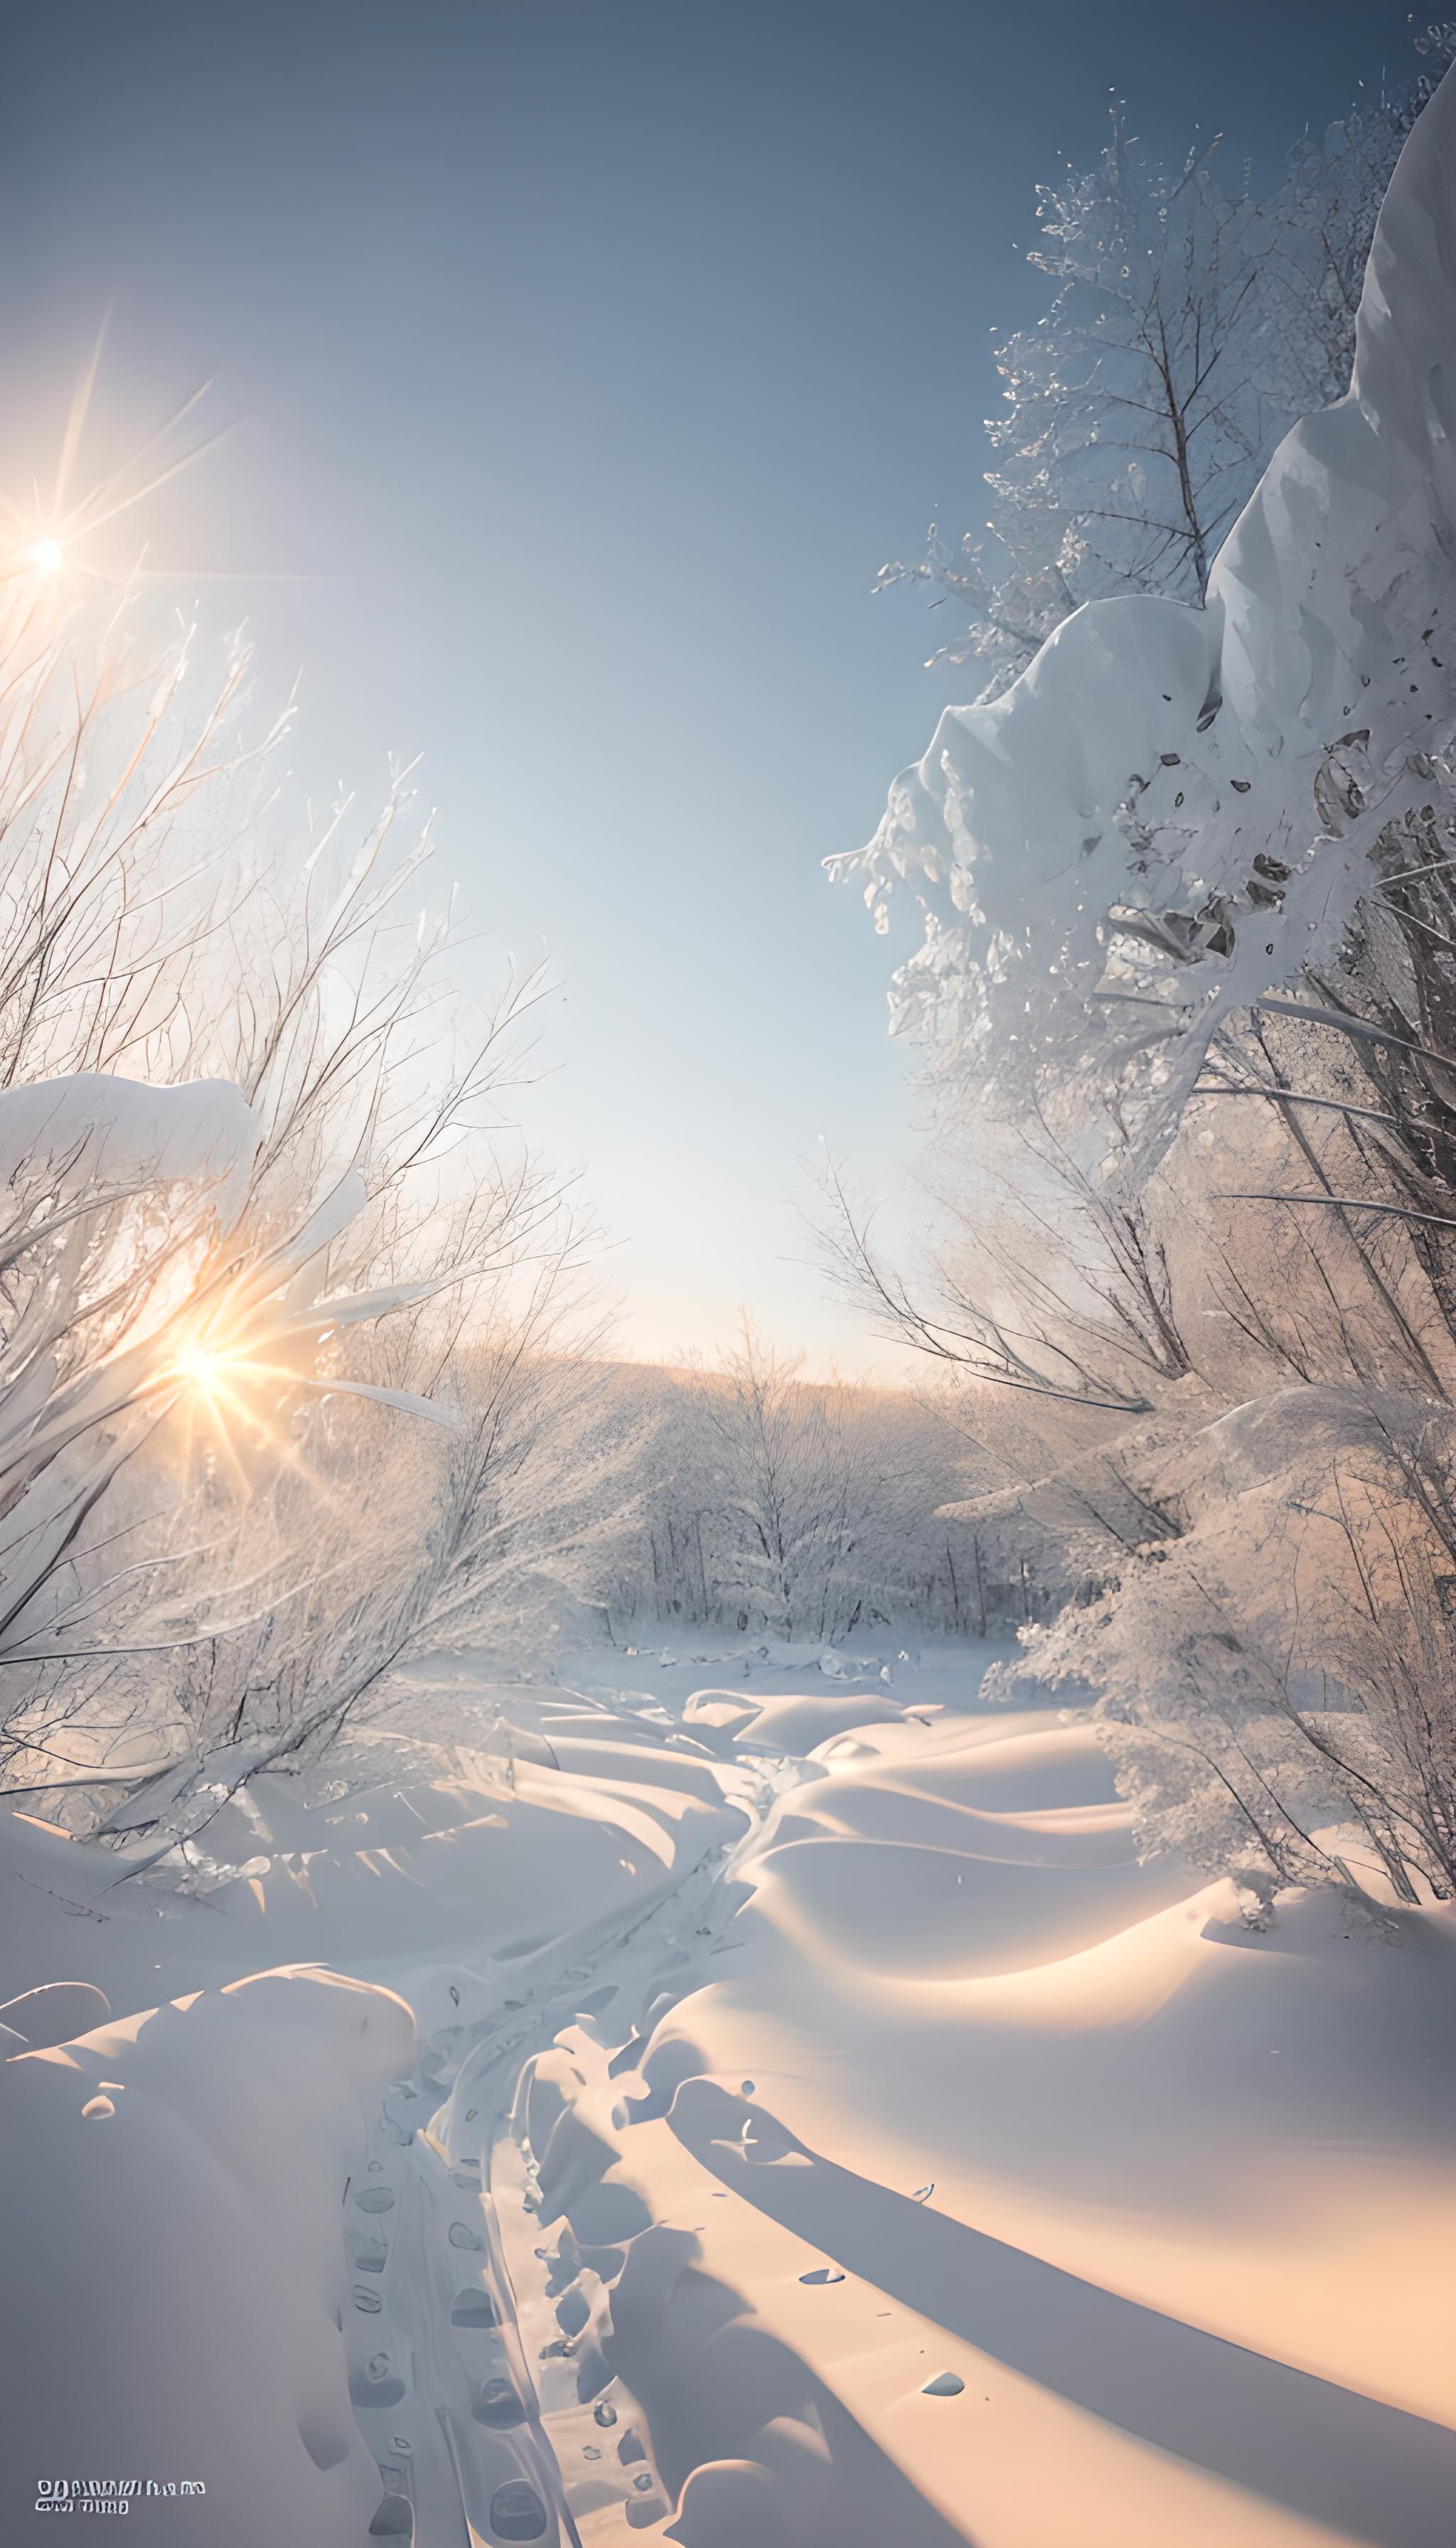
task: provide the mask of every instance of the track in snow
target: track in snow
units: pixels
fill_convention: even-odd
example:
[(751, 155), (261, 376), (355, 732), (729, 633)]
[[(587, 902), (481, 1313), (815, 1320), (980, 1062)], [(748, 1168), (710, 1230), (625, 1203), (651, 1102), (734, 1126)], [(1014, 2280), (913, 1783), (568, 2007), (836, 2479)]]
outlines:
[[(362, 2171), (346, 2188), (343, 2222), (349, 2269), (345, 2331), (351, 2402), (387, 2491), (371, 2535), (414, 2542), (414, 2548), (476, 2548), (520, 2541), (546, 2548), (583, 2548), (547, 2429), (554, 2392), (579, 2400), (573, 2340), (556, 2316), (563, 2288), (548, 2250), (508, 2240), (518, 2279), (526, 2257), (535, 2288), (515, 2289), (498, 2207), (534, 2204), (509, 2123), (521, 2074), (567, 2023), (613, 2008), (607, 2034), (628, 2038), (630, 2013), (695, 1985), (699, 1963), (734, 1911), (733, 1865), (758, 1834), (784, 1771), (744, 1797), (750, 1828), (729, 1847), (717, 1842), (623, 1931), (586, 1951), (568, 1935), (548, 1974), (479, 2027), (447, 2027), (423, 2044), (412, 2075), (392, 2084)], [(599, 2435), (585, 2451), (599, 2458), (604, 2486), (616, 2483), (631, 2526), (668, 2517), (647, 2443), (608, 2378), (591, 2408)]]

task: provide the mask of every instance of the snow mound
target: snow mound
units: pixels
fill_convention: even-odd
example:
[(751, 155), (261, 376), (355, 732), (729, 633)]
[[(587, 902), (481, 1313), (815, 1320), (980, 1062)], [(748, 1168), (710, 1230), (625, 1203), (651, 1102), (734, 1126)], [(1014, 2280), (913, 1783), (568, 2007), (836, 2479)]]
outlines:
[(293, 1968), (267, 1973), (101, 2027), (53, 2049), (17, 2053), (0, 2068), (1, 2130), (9, 2178), (4, 2387), (17, 2447), (9, 2454), (7, 2536), (18, 2536), (41, 2481), (137, 2477), (140, 2491), (199, 2487), (183, 2517), (188, 2545), (266, 2537), (285, 2548), (356, 2548), (381, 2502), (379, 2474), (350, 2414), (340, 2320), (347, 2296), (337, 2214), (351, 2166), (361, 2163), (369, 2108), (412, 2055), (413, 2020), (395, 1995), (330, 1973)]

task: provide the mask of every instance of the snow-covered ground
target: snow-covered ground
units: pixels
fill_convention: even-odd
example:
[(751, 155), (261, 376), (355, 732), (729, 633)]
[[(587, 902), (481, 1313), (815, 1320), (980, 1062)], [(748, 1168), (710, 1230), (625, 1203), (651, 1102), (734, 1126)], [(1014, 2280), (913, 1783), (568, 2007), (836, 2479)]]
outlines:
[[(125, 2502), (144, 2537), (308, 2548), (412, 2535), (424, 2547), (668, 2536), (690, 2548), (1446, 2548), (1456, 2495), (1452, 1982), (1456, 1933), (1449, 1912), (1403, 1914), (1386, 1935), (1327, 1898), (1292, 1898), (1265, 1935), (1242, 1927), (1229, 1891), (1166, 1861), (1139, 1867), (1101, 1754), (1054, 1710), (1008, 1716), (977, 1704), (986, 1647), (821, 1658), (734, 1642), (580, 1653), (555, 1684), (500, 1685), (468, 1655), (416, 1674), (312, 1783), (265, 1774), (216, 1817), (197, 1888), (11, 1815), (0, 1839), (8, 2212), (6, 2538), (29, 2536), (44, 2503)], [(132, 2496), (58, 2495), (93, 2480), (137, 2481)]]
[[(1245, 1926), (1234, 1890), (1166, 1855), (1143, 1864), (1090, 1725), (981, 1703), (987, 1646), (850, 1652), (621, 1638), (518, 1683), (468, 1652), (403, 1674), (309, 1774), (271, 1767), (272, 1725), (174, 1765), (182, 1719), (126, 1725), (158, 1776), (120, 1804), (105, 1841), (0, 1813), (0, 2137), (5, 2172), (4, 2544), (58, 2516), (125, 2519), (169, 2548), (624, 2546), (635, 2534), (721, 2548), (1443, 2548), (1456, 2537), (1455, 1907), (1356, 1911), (1336, 1891), (1282, 1896), (1272, 1928)], [(1218, 557), (1203, 610), (1138, 592), (1086, 604), (995, 703), (950, 712), (853, 871), (871, 898), (918, 877), (928, 935), (897, 980), (897, 1012), (982, 1078), (1037, 1048), (1083, 1124), (1138, 1132), (1143, 1165), (1171, 1138), (1219, 1025), (1334, 956), (1372, 890), (1444, 866), (1379, 867), (1400, 841), (1425, 842), (1456, 749), (1447, 641), (1456, 506), (1449, 339), (1456, 322), (1456, 85), (1450, 77), (1408, 142), (1371, 252), (1351, 394), (1287, 436)], [(38, 1670), (117, 1651), (60, 1646), (59, 1561), (114, 1471), (117, 1435), (194, 1371), (401, 1308), (411, 1287), (314, 1294), (365, 1189), (351, 1173), (247, 1271), (219, 1356), (194, 1332), (57, 1363), (23, 1317), (8, 1400), (9, 1616)], [(145, 1090), (88, 1072), (7, 1096), (0, 1150), (46, 1168), (54, 1233), (94, 1134), (122, 1197), (204, 1176), (224, 1222), (268, 1129), (234, 1091)], [(300, 1385), (441, 1416), (411, 1394), (318, 1372)], [(1424, 1099), (1396, 1192), (1432, 1200)], [(382, 907), (367, 854), (323, 933)], [(326, 1708), (377, 1683), (308, 1652)], [(1327, 1185), (1286, 1201), (1401, 1215)], [(46, 1309), (57, 1350), (81, 1314), (58, 1290)], [(1364, 1022), (1350, 1031), (1429, 1061), (1430, 1047)], [(186, 1848), (156, 1825), (190, 1781)], [(44, 897), (37, 982), (58, 970)], [(1338, 1444), (1371, 1422), (1363, 1377)]]

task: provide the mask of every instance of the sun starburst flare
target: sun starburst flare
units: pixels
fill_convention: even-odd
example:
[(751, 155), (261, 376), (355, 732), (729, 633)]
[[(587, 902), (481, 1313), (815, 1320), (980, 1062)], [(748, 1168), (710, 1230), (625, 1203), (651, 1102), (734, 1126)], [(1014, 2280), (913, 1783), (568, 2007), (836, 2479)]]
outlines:
[(169, 445), (213, 385), (207, 381), (189, 395), (126, 458), (78, 495), (73, 492), (77, 463), (91, 410), (105, 332), (103, 326), (73, 394), (57, 459), (53, 489), (46, 500), (37, 484), (27, 504), (0, 494), (0, 583), (29, 602), (55, 595), (68, 599), (78, 587), (105, 578), (86, 545), (96, 533), (142, 502), (213, 448), (230, 428), (225, 426), (167, 457)]
[(233, 1472), (239, 1485), (245, 1485), (257, 1458), (290, 1456), (291, 1441), (286, 1410), (299, 1389), (317, 1386), (318, 1335), (278, 1339), (258, 1334), (255, 1318), (236, 1323), (224, 1313), (174, 1342), (158, 1376), (182, 1421), (186, 1460), (204, 1447)]

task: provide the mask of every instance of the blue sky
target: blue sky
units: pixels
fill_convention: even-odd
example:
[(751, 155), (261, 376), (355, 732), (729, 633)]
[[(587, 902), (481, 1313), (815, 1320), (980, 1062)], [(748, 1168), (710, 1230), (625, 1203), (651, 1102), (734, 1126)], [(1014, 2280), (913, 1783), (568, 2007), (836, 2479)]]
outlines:
[(780, 1344), (860, 1370), (880, 1353), (823, 1294), (794, 1212), (820, 1139), (887, 1188), (921, 1144), (913, 1056), (885, 1035), (886, 949), (853, 895), (827, 887), (820, 860), (868, 836), (894, 771), (919, 752), (960, 677), (921, 669), (939, 631), (912, 596), (868, 597), (880, 561), (916, 552), (931, 514), (956, 530), (980, 514), (981, 421), (997, 396), (987, 330), (1027, 322), (1043, 304), (1025, 259), (1036, 180), (1096, 151), (1111, 87), (1148, 139), (1179, 147), (1195, 122), (1273, 182), (1284, 142), (1410, 54), (1406, 10), (1340, 0), (1038, 6), (605, 0), (522, 5), (99, 6), (60, 0), (10, 27), (0, 118), (0, 243), (5, 465), (22, 488), (53, 447), (69, 387), (107, 305), (113, 312), (96, 415), (101, 460), (210, 373), (228, 439), (157, 501), (146, 523), (163, 592), (222, 626), (246, 613), (270, 693), (302, 675), (303, 721), (288, 758), (301, 791), (381, 793), (386, 751), (424, 755), (420, 780), (472, 930), (468, 975), (549, 949), (558, 985), (524, 1121), (585, 1182), (618, 1241), (604, 1269), (628, 1349), (654, 1356), (725, 1335), (746, 1303)]

